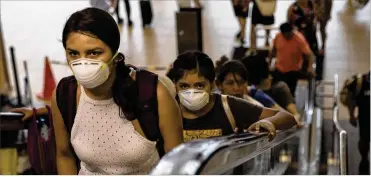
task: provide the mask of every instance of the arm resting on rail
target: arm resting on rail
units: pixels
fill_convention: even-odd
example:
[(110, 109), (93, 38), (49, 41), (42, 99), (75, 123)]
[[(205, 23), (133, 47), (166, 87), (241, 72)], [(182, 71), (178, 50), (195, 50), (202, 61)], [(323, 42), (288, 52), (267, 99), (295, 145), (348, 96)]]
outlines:
[(267, 108), (263, 108), (263, 110), (260, 116), (260, 120), (268, 121), (272, 123), (278, 131), (279, 130), (284, 130), (289, 129), (296, 125), (297, 125), (296, 121), (293, 115), (285, 111), (279, 111)]
[(291, 128), (295, 125), (297, 125), (297, 123), (294, 117), (289, 113), (285, 111), (279, 111), (267, 108), (263, 108), (263, 110), (260, 116), (260, 120), (249, 127), (248, 130), (249, 131), (253, 133), (256, 132), (260, 132), (262, 128), (268, 132), (268, 137), (271, 142), (276, 135), (276, 130), (285, 130)]
[(258, 106), (250, 103), (245, 100), (232, 97), (229, 97), (228, 101), (233, 115), (236, 121), (237, 128), (243, 128), (243, 129), (247, 128), (251, 131), (260, 131), (260, 127), (268, 131), (272, 139), (275, 135), (277, 130), (283, 130), (288, 129), (296, 125), (295, 117), (289, 113), (285, 111), (280, 111), (268, 108)]
[[(16, 109), (12, 109), (11, 112), (23, 113), (24, 115), (22, 119), (22, 121), (26, 121), (33, 117), (33, 110), (28, 108), (14, 108)], [(36, 109), (36, 114), (37, 116), (44, 115), (48, 114), (48, 111), (46, 107), (41, 107)]]

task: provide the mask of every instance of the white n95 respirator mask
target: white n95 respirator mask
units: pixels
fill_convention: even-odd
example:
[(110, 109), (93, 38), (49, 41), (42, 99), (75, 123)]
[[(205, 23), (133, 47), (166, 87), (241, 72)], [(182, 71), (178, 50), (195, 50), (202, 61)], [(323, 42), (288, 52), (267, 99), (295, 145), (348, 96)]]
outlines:
[(180, 91), (178, 94), (180, 101), (181, 104), (191, 111), (197, 111), (205, 107), (209, 101), (209, 94), (206, 92), (202, 90), (192, 89), (186, 89), (188, 90)]
[(95, 88), (103, 84), (109, 78), (110, 72), (108, 65), (110, 64), (117, 55), (119, 53), (116, 53), (112, 59), (107, 63), (104, 62), (100, 60), (94, 59), (84, 58), (80, 58), (76, 60), (70, 62), (69, 64), (72, 70), (77, 81), (85, 88), (86, 88), (90, 89)]

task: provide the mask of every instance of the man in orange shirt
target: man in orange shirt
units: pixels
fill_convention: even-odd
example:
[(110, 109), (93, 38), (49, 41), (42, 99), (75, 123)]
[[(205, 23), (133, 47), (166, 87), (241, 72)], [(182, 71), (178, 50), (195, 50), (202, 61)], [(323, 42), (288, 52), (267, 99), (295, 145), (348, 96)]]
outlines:
[(299, 76), (299, 71), (302, 69), (303, 59), (308, 60), (309, 64), (307, 70), (310, 75), (313, 75), (312, 65), (313, 61), (313, 54), (306, 40), (303, 35), (299, 32), (294, 30), (292, 26), (288, 23), (284, 23), (280, 27), (281, 32), (277, 34), (273, 42), (273, 47), (270, 53), (269, 58), (269, 63), (271, 63), (272, 58), (276, 55), (275, 70), (273, 74), (275, 82), (278, 81), (283, 81), (287, 83), (293, 96), (295, 95), (295, 91), (297, 83)]

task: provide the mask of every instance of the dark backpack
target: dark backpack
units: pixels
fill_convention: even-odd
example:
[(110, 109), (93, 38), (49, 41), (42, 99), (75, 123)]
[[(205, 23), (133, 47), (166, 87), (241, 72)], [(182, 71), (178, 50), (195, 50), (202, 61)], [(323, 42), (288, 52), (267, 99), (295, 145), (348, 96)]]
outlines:
[[(136, 79), (135, 83), (137, 84), (138, 92), (138, 112), (137, 119), (147, 139), (152, 141), (156, 141), (157, 150), (161, 158), (165, 154), (163, 146), (164, 142), (158, 125), (159, 125), (157, 96), (157, 90), (158, 76), (155, 74), (145, 70), (136, 70)], [(68, 133), (70, 137), (70, 135), (74, 121), (77, 109), (76, 101), (77, 81), (74, 76), (70, 76), (62, 79), (59, 83), (57, 87), (57, 91), (56, 96), (57, 104), (63, 118), (64, 123)], [(80, 168), (80, 161), (74, 152), (76, 160), (76, 164), (79, 170)], [(70, 142), (70, 144), (71, 150), (73, 148)]]

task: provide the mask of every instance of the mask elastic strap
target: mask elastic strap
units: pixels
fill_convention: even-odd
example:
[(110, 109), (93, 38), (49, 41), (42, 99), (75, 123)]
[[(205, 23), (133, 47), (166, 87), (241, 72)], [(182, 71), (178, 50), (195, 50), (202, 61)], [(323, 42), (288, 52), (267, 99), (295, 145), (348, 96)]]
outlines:
[(108, 67), (109, 63), (110, 65), (112, 61), (118, 56), (119, 52), (116, 52), (116, 53), (111, 59), (108, 63), (102, 66), (101, 69), (104, 69), (104, 67)]
[(119, 52), (116, 52), (116, 53), (112, 58), (107, 64), (108, 65), (109, 64), (118, 56)]

